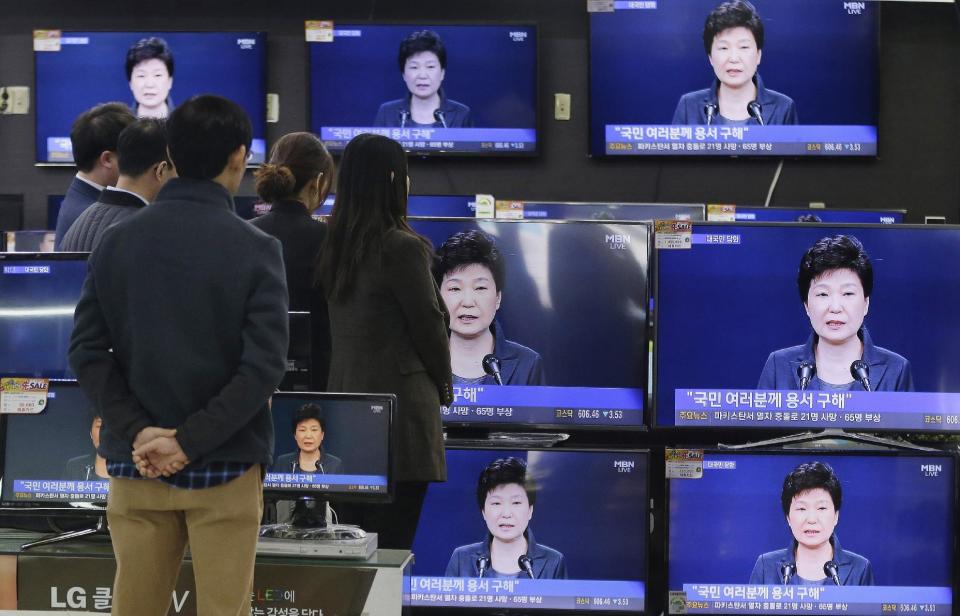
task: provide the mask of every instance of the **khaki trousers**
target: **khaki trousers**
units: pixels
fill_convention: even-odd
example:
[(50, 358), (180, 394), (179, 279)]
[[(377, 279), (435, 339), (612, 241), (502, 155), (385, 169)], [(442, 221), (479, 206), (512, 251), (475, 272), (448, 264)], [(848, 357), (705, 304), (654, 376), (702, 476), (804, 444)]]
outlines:
[(189, 544), (196, 586), (198, 616), (248, 616), (250, 612), (256, 546), (263, 505), (260, 465), (254, 465), (240, 477), (215, 487), (199, 489), (182, 489), (154, 480), (111, 478), (107, 514), (117, 566), (111, 615), (116, 616), (167, 616), (185, 550)]

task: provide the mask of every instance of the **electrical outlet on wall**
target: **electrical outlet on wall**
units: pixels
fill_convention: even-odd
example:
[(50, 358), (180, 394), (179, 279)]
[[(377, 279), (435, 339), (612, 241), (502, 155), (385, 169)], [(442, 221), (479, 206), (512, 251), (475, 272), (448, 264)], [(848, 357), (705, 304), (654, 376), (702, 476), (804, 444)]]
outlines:
[(27, 114), (29, 111), (30, 98), (29, 97), (29, 87), (23, 86), (0, 86), (0, 114)]
[(571, 95), (566, 93), (555, 93), (555, 120), (571, 120)]

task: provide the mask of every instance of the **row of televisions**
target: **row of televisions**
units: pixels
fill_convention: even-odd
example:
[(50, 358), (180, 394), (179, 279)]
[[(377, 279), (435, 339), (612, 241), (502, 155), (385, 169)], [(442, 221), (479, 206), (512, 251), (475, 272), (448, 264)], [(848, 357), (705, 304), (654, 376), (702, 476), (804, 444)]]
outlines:
[[(960, 304), (960, 229), (950, 226), (877, 225), (826, 223), (731, 223), (659, 221), (656, 234), (648, 221), (521, 220), (413, 217), (411, 226), (437, 246), (457, 232), (477, 230), (491, 237), (503, 256), (505, 275), (499, 308), (490, 308), (484, 318), (506, 339), (526, 347), (539, 356), (539, 370), (503, 370), (504, 385), (464, 385), (455, 387), (455, 402), (440, 411), (449, 425), (564, 427), (570, 429), (718, 428), (792, 430), (799, 428), (839, 428), (872, 431), (956, 431), (960, 425), (960, 333), (953, 307)], [(798, 296), (796, 278), (800, 258), (818, 239), (838, 235), (857, 237), (873, 262), (874, 286), (864, 326), (874, 344), (896, 352), (908, 361), (913, 385), (879, 391), (802, 391), (798, 383), (761, 387), (761, 374), (772, 351), (802, 344), (811, 337), (811, 323)], [(71, 377), (66, 358), (75, 307), (86, 271), (85, 254), (0, 254), (0, 375)], [(883, 367), (872, 367), (871, 378), (876, 385)]]
[[(721, 73), (711, 68), (702, 40), (705, 19), (721, 0), (619, 1), (591, 3), (600, 12), (590, 12), (590, 151), (592, 155), (644, 155), (873, 156), (877, 154), (878, 39), (879, 3), (836, 0), (753, 1), (765, 31), (757, 83), (788, 96), (795, 106), (788, 123), (775, 118), (777, 104), (759, 96), (765, 123), (717, 126), (697, 117), (679, 117), (681, 96), (710, 86)], [(358, 133), (375, 131), (392, 137), (417, 154), (532, 155), (539, 150), (538, 28), (524, 23), (482, 24), (306, 22), (309, 73), (309, 127), (335, 152)], [(36, 79), (36, 162), (43, 164), (71, 162), (69, 131), (74, 118), (88, 107), (107, 101), (126, 101), (145, 114), (168, 109), (197, 93), (210, 92), (229, 97), (245, 107), (254, 124), (253, 164), (262, 162), (267, 150), (267, 34), (262, 32), (126, 32), (39, 30), (34, 32)], [(415, 32), (434, 31), (444, 50), (443, 69), (428, 75), (405, 74), (397, 59), (401, 42)], [(148, 76), (135, 76), (126, 58), (140, 41), (152, 38), (163, 40), (163, 62)], [(415, 124), (405, 99), (441, 95), (440, 117), (429, 123)], [(742, 61), (743, 70), (758, 71), (760, 56), (754, 61)]]
[[(668, 613), (821, 614), (950, 613), (953, 603), (956, 512), (956, 455), (914, 451), (668, 450), (664, 467), (662, 450), (506, 447), (447, 447), (448, 480), (429, 485), (413, 547), (417, 560), (413, 575), (406, 580), (410, 603), (447, 614), (459, 609), (500, 613), (569, 612), (659, 613), (650, 607), (665, 603)], [(394, 399), (389, 395), (278, 393), (273, 399), (277, 460), (264, 479), (267, 500), (284, 500), (308, 495), (331, 500), (382, 500), (390, 496), (391, 427)], [(104, 502), (109, 488), (92, 447), (100, 436), (87, 400), (74, 381), (52, 381), (46, 407), (40, 414), (6, 416), (1, 499), (6, 515), (78, 515), (72, 505)], [(291, 423), (295, 413), (307, 404), (318, 405), (325, 420), (323, 452), (339, 461), (335, 468), (306, 473), (290, 464), (298, 448)], [(478, 494), (478, 479), (486, 469), (497, 466), (519, 468), (524, 481), (505, 484), (503, 495), (514, 506), (508, 515), (498, 511), (492, 492)], [(531, 561), (530, 573), (498, 574), (498, 549), (523, 533)], [(801, 565), (800, 546), (812, 549), (830, 540), (835, 570), (812, 575)], [(807, 477), (811, 469), (822, 474), (815, 480), (786, 485), (786, 477)]]

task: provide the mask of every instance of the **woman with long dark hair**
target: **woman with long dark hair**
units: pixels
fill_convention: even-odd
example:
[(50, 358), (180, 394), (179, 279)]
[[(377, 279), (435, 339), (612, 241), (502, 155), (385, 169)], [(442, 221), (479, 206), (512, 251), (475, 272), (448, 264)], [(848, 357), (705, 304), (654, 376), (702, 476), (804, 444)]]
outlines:
[(412, 230), (406, 221), (408, 182), (406, 156), (400, 145), (387, 137), (364, 133), (348, 143), (341, 160), (335, 201), (316, 274), (328, 300), (332, 338), (331, 366), (328, 381), (329, 392), (395, 393), (399, 402), (393, 425), (397, 434), (393, 468), (397, 495), (392, 505), (340, 506), (340, 518), (379, 533), (380, 547), (410, 550), (428, 482), (447, 479), (439, 405), (452, 403), (452, 384), (446, 314), (430, 269), (432, 246)]

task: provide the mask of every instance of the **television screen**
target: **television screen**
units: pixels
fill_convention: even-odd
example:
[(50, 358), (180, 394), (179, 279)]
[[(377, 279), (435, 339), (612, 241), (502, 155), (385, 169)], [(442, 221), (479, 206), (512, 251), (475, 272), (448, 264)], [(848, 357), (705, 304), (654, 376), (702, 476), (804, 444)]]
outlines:
[[(412, 227), (446, 255), (438, 266), (440, 291), (451, 317), (451, 358), (454, 377), (454, 404), (441, 410), (444, 422), (459, 424), (513, 424), (576, 427), (642, 427), (647, 375), (647, 302), (648, 226), (639, 222), (553, 221), (517, 221), (466, 219), (411, 219)], [(485, 371), (480, 358), (488, 353), (497, 361), (503, 386), (498, 386), (490, 364)]]
[(2, 506), (63, 506), (72, 502), (106, 501), (109, 485), (105, 461), (95, 453), (99, 443), (100, 421), (94, 414), (92, 406), (75, 381), (52, 381), (49, 386), (46, 408), (38, 414), (7, 415), (4, 445), (4, 463), (1, 496)]
[(643, 613), (647, 577), (648, 497), (648, 453), (639, 451), (447, 449), (448, 482), (429, 485), (413, 546), (417, 559), (416, 572), (409, 585), (412, 605), (443, 608), (442, 614), (455, 607), (510, 610), (510, 614), (541, 610), (582, 610)]
[(332, 151), (341, 151), (350, 139), (360, 133), (377, 132), (399, 141), (409, 152), (456, 154), (531, 154), (537, 151), (537, 29), (530, 25), (413, 25), (353, 24), (334, 23), (329, 42), (309, 42), (311, 128)]
[(611, 12), (592, 12), (590, 18), (591, 154), (596, 155), (640, 155), (873, 156), (877, 154), (878, 44), (879, 3), (838, 0), (811, 0), (804, 2), (762, 0), (723, 9), (721, 0), (615, 1)]
[(842, 209), (773, 207), (729, 205), (707, 205), (707, 220), (721, 222), (810, 222), (845, 223), (902, 224), (906, 210), (846, 210)]
[(31, 230), (23, 231), (7, 231), (3, 233), (4, 237), (4, 251), (9, 252), (46, 253), (50, 253), (54, 251), (55, 231)]
[(85, 31), (36, 31), (35, 36), (36, 93), (36, 162), (41, 163), (73, 163), (70, 130), (74, 119), (82, 112), (100, 103), (115, 101), (126, 103), (139, 115), (164, 117), (179, 103), (197, 94), (212, 93), (231, 99), (245, 109), (253, 125), (252, 163), (263, 163), (266, 149), (266, 35), (261, 32), (107, 32)]
[(392, 452), (391, 439), (391, 424), (396, 402), (393, 395), (281, 392), (273, 396), (272, 405), (276, 441), (274, 463), (264, 479), (264, 489), (276, 498), (309, 495), (354, 499), (385, 500), (391, 496), (390, 468)]
[(645, 221), (661, 219), (671, 219), (693, 221), (702, 221), (704, 217), (704, 204), (628, 203), (572, 202), (503, 201), (497, 200), (496, 205), (496, 218), (520, 219)]
[[(952, 226), (694, 223), (685, 232), (657, 234), (655, 308), (655, 398), (657, 426), (747, 428), (848, 428), (862, 430), (957, 430), (960, 425), (960, 356), (956, 351), (960, 338), (954, 307), (960, 300), (960, 228)], [(809, 257), (805, 284), (799, 277), (801, 258)], [(851, 370), (856, 360), (864, 364), (856, 376)]]
[(668, 567), (670, 614), (820, 614), (951, 613), (955, 526), (955, 459), (948, 455), (825, 452), (819, 451), (781, 453), (704, 451), (701, 471), (690, 478), (669, 480)]
[(87, 272), (86, 253), (54, 253), (42, 254), (20, 253), (0, 253), (0, 354), (0, 376), (30, 376), (54, 378), (72, 377), (67, 358), (70, 337), (73, 329), (74, 311)]

